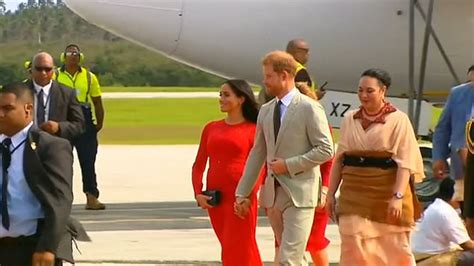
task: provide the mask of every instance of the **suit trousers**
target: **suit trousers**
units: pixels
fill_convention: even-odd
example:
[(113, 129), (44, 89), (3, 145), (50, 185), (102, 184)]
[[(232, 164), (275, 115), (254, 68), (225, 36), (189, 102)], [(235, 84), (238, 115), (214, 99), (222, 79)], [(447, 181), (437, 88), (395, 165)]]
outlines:
[(309, 238), (314, 217), (315, 207), (309, 207), (299, 208), (295, 207), (291, 199), (281, 186), (277, 186), (275, 189), (275, 201), (273, 206), (266, 209), (266, 212), (270, 222), (279, 247), (279, 265), (286, 266), (294, 266), (307, 265), (305, 254), (306, 245)]
[(96, 157), (98, 150), (97, 130), (93, 121), (91, 108), (88, 106), (82, 106), (82, 108), (85, 120), (85, 127), (86, 129), (84, 133), (74, 139), (73, 144), (76, 149), (81, 169), (83, 186), (83, 192), (88, 193), (96, 197), (99, 197), (99, 192), (97, 182), (97, 178), (95, 168)]
[[(28, 237), (23, 236), (14, 238), (0, 238), (0, 266), (32, 266), (32, 258), (34, 253), (37, 246), (38, 239), (38, 235), (37, 235), (27, 236)], [(54, 265), (59, 266), (63, 265), (62, 260), (56, 260)]]

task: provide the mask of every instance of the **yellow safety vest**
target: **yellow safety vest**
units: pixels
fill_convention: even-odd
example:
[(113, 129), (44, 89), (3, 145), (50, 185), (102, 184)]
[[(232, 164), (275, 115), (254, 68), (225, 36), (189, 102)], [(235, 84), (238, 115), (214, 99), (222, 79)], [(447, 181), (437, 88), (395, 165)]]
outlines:
[[(100, 96), (100, 90), (95, 76), (89, 71), (85, 67), (80, 67), (80, 71), (78, 71), (73, 75), (67, 72), (64, 67), (58, 68), (55, 79), (60, 83), (76, 90), (76, 97), (80, 103), (89, 103), (89, 96), (95, 97), (96, 96)], [(92, 86), (97, 86), (96, 88)], [(95, 85), (93, 84), (95, 81)]]
[[(309, 76), (309, 73), (304, 65), (300, 63), (297, 61), (296, 60), (297, 65), (296, 74), (301, 70), (303, 69), (307, 71)], [(312, 85), (311, 83), (311, 88), (316, 91), (317, 89), (318, 91), (318, 89), (315, 79), (314, 79), (310, 77), (311, 81)]]

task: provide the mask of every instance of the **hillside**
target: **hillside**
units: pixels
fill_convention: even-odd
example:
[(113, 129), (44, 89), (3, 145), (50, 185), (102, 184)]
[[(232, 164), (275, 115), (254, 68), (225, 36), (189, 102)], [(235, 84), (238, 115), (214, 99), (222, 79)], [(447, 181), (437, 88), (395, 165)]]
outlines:
[(47, 51), (55, 57), (57, 66), (61, 65), (58, 57), (66, 45), (70, 43), (76, 43), (81, 47), (86, 57), (85, 66), (91, 68), (94, 73), (98, 74), (102, 85), (111, 86), (216, 86), (221, 83), (221, 79), (198, 70), (182, 65), (102, 30), (88, 23), (70, 11), (62, 4), (54, 4), (49, 1), (41, 5), (36, 4), (30, 5), (22, 4), (16, 12), (0, 13), (0, 84), (4, 84), (12, 81), (24, 79), (26, 72), (23, 67), (24, 62), (30, 59), (37, 51)]

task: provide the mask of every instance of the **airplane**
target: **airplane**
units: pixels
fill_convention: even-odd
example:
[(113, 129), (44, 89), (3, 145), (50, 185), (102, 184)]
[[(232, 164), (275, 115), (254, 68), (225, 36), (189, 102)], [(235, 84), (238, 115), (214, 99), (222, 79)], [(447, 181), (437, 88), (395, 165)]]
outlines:
[[(242, 78), (259, 85), (262, 78), (260, 61), (263, 55), (273, 50), (283, 50), (290, 39), (303, 38), (312, 46), (308, 68), (311, 75), (320, 81), (328, 81), (327, 94), (321, 101), (326, 110), (330, 123), (337, 128), (347, 110), (357, 108), (359, 103), (355, 94), (360, 74), (367, 68), (380, 67), (392, 74), (393, 84), (389, 91), (390, 96), (406, 95), (409, 87), (409, 56), (410, 0), (188, 0), (64, 0), (66, 6), (89, 22), (126, 39), (162, 54), (179, 62), (225, 78)], [(414, 58), (416, 70), (426, 61), (424, 85), (436, 94), (446, 94), (452, 86), (460, 82), (456, 76), (464, 77), (467, 67), (474, 62), (474, 0), (443, 1), (417, 0), (418, 8), (414, 18)], [(434, 112), (440, 113), (424, 100), (421, 105), (421, 114), (418, 135), (428, 135), (433, 128), (432, 116)], [(432, 17), (432, 30), (439, 40), (436, 50), (432, 41), (426, 52), (427, 60), (423, 61), (424, 35), (427, 23), (420, 23)], [(404, 111), (408, 111), (408, 100), (399, 98), (388, 98)], [(433, 12), (429, 12), (429, 1), (433, 1)], [(446, 58), (440, 53), (441, 49), (445, 52)], [(451, 73), (448, 65), (452, 65)]]

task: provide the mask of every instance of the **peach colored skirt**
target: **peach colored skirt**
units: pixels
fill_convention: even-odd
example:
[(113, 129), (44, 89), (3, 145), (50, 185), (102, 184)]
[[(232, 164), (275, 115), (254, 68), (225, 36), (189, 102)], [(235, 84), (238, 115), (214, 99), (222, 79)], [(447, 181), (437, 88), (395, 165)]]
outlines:
[(339, 228), (341, 236), (341, 249), (340, 266), (347, 266), (416, 266), (415, 260), (411, 250), (410, 241), (410, 236), (411, 228), (407, 227), (390, 225), (374, 222), (364, 218), (353, 215), (339, 217)]

